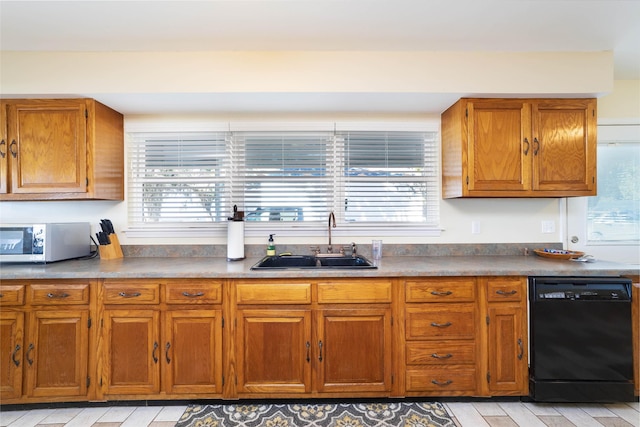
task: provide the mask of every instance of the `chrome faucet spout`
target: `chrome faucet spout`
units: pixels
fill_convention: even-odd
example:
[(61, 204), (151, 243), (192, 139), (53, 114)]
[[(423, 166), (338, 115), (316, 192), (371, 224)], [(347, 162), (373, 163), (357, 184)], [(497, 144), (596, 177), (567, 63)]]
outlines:
[(328, 246), (327, 250), (328, 254), (333, 252), (332, 246), (331, 231), (331, 227), (336, 228), (336, 223), (335, 216), (333, 211), (331, 211), (329, 215), (328, 222)]

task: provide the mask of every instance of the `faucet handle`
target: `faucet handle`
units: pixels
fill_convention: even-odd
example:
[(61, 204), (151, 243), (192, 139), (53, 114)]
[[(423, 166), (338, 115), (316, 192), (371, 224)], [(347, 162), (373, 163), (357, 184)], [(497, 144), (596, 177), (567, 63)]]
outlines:
[(351, 245), (351, 253), (354, 258), (357, 254), (357, 246), (355, 242), (352, 242)]
[(316, 255), (320, 254), (320, 247), (318, 246), (310, 246), (310, 249), (313, 254)]

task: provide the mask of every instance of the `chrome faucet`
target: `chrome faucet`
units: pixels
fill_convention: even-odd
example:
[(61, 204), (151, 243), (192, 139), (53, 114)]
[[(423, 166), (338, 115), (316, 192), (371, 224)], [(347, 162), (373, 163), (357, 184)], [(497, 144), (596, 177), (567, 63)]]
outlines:
[(331, 237), (331, 233), (332, 221), (333, 219), (333, 228), (336, 228), (336, 223), (335, 216), (333, 211), (331, 211), (329, 215), (328, 222), (328, 244), (327, 253), (332, 253), (333, 251)]

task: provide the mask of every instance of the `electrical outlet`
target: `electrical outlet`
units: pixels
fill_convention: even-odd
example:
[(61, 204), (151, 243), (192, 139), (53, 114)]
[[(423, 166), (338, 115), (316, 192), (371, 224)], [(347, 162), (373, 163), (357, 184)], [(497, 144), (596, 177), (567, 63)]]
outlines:
[(541, 223), (542, 233), (549, 234), (555, 233), (555, 222), (553, 221), (542, 221)]
[(471, 226), (471, 233), (474, 234), (480, 234), (480, 222), (478, 221), (472, 221)]

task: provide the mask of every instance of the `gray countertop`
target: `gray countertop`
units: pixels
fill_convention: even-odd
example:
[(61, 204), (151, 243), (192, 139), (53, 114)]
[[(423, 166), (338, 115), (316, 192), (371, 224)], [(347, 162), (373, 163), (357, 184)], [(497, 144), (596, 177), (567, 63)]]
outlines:
[(614, 275), (640, 275), (640, 265), (623, 264), (604, 261), (597, 261), (589, 263), (543, 258), (533, 255), (528, 256), (408, 256), (386, 257), (379, 261), (378, 269), (369, 270), (309, 269), (300, 269), (269, 271), (253, 271), (249, 268), (260, 260), (252, 257), (241, 261), (228, 262), (225, 258), (150, 257), (146, 258), (135, 257), (112, 260), (91, 259), (87, 260), (73, 260), (47, 264), (0, 264), (0, 278), (4, 280), (13, 279), (133, 278), (290, 278), (391, 277), (402, 276), (406, 277), (431, 276), (484, 276), (495, 275), (502, 276), (519, 275), (523, 276), (564, 275), (591, 276)]

